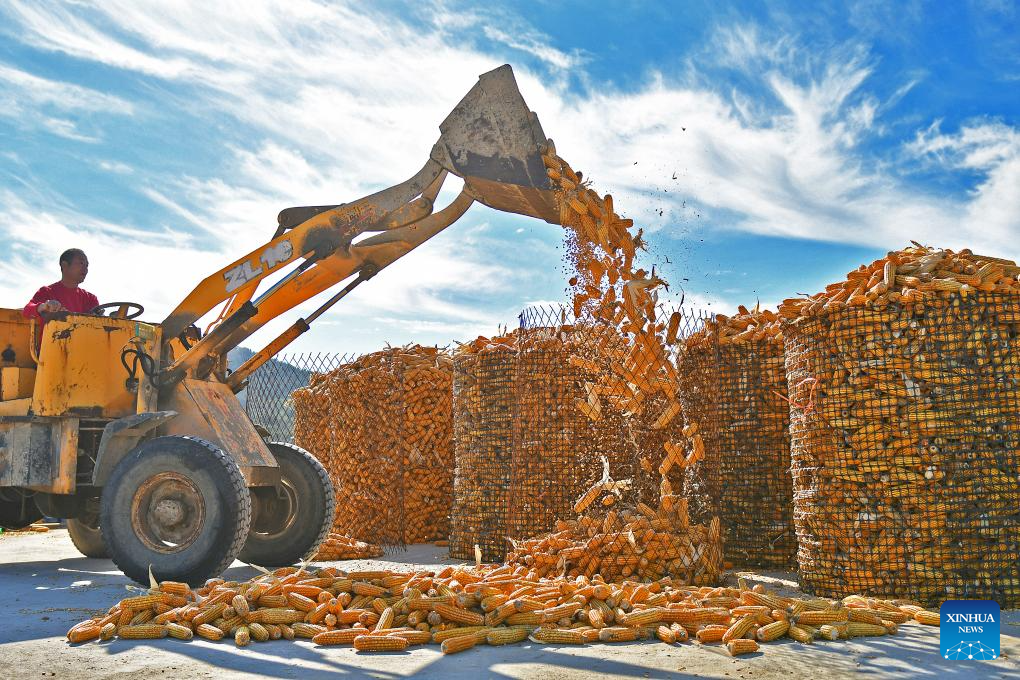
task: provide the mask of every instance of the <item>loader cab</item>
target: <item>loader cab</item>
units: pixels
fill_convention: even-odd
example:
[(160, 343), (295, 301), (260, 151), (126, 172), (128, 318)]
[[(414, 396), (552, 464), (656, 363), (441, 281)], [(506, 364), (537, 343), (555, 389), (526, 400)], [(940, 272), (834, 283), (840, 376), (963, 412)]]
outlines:
[(40, 331), (37, 324), (23, 317), (20, 310), (0, 309), (0, 350), (9, 360), (2, 360), (2, 393), (0, 397), (0, 416), (74, 417), (81, 419), (116, 419), (148, 409), (155, 396), (139, 392), (140, 353), (158, 357), (160, 337), (160, 326), (139, 321), (84, 314), (69, 314), (63, 319), (50, 321)]

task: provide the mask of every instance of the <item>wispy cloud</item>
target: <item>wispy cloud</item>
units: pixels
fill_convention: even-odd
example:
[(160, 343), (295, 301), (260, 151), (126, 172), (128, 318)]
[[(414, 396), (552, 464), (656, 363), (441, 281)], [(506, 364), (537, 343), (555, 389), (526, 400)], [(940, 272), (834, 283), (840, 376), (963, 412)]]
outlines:
[(78, 121), (65, 117), (69, 114), (81, 114), (98, 113), (122, 115), (133, 115), (134, 106), (124, 99), (70, 83), (47, 79), (7, 65), (0, 63), (0, 115), (22, 129), (41, 129), (64, 138), (84, 142), (96, 142), (100, 137), (81, 131)]

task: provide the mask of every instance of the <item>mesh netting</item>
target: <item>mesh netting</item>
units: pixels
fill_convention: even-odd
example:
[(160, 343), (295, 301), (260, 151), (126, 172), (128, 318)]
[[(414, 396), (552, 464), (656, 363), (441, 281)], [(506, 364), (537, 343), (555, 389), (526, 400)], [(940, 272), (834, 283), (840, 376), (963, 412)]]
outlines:
[[(685, 433), (692, 441), (686, 454), (689, 464), (671, 466), (665, 476), (676, 489), (681, 489), (681, 495), (687, 499), (692, 521), (705, 522), (719, 514), (720, 480), (720, 463), (718, 402), (719, 394), (718, 345), (713, 336), (707, 336), (701, 332), (710, 315), (698, 310), (682, 310), (680, 314), (680, 341), (677, 354), (678, 396), (686, 422)], [(670, 459), (680, 463), (681, 456), (677, 455)]]
[(296, 412), (291, 396), (295, 391), (308, 386), (310, 380), (313, 376), (325, 373), (354, 360), (355, 356), (321, 352), (282, 354), (259, 367), (250, 377), (243, 392), (246, 411), (253, 422), (266, 428), (274, 441), (294, 443), (294, 430), (298, 426)]
[(509, 506), (508, 535), (519, 540), (549, 531), (557, 519), (573, 516), (574, 503), (580, 495), (602, 477), (604, 457), (616, 479), (632, 477), (634, 455), (622, 414), (615, 409), (602, 408), (599, 396), (594, 392), (593, 376), (608, 369), (607, 357), (620, 346), (620, 339), (605, 327), (577, 326), (567, 322), (566, 312), (558, 308), (531, 308), (522, 314), (516, 375), (511, 486), (513, 490)]
[(790, 388), (794, 514), (799, 543), (798, 559), (803, 587), (818, 595), (841, 596), (853, 593), (885, 594), (931, 602), (962, 598), (993, 599), (1006, 607), (1020, 602), (1020, 480), (1017, 473), (1020, 462), (1020, 388), (1017, 381), (1020, 364), (1020, 301), (1016, 296), (981, 293), (965, 299), (956, 294), (914, 306), (891, 304), (884, 309), (846, 308), (803, 319), (786, 329), (787, 375)]
[(475, 559), (474, 546), (478, 545), (484, 562), (503, 562), (508, 546), (506, 532), (508, 490), (510, 485), (514, 388), (517, 352), (515, 347), (496, 344), (473, 351), (462, 349), (454, 355), (454, 426), (456, 469), (454, 489), (454, 504), (451, 519), (450, 556), (461, 559)]
[(446, 537), (449, 530), (449, 511), (452, 500), (452, 367), (450, 359), (434, 348), (416, 346), (390, 349), (367, 355), (325, 374), (313, 376), (308, 387), (294, 392), (296, 443), (316, 455), (330, 473), (338, 501), (333, 531), (359, 540), (388, 545), (424, 542)]
[(719, 355), (718, 441), (721, 479), (719, 505), (723, 522), (727, 559), (740, 564), (773, 567), (789, 567), (795, 565), (796, 541), (792, 513), (792, 482), (790, 474), (789, 406), (786, 400), (787, 388), (782, 341), (761, 340), (735, 345), (721, 345)]

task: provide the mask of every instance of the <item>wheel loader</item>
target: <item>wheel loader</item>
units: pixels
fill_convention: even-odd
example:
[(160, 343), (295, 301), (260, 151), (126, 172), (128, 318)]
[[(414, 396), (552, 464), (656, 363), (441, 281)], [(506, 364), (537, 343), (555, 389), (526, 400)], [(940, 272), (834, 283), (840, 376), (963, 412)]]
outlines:
[[(143, 306), (132, 302), (105, 304), (86, 314), (65, 314), (39, 326), (15, 309), (0, 309), (0, 526), (19, 529), (44, 516), (67, 518), (70, 535), (84, 555), (108, 555), (129, 578), (148, 584), (150, 569), (155, 578), (196, 584), (221, 573), (237, 558), (266, 568), (291, 564), (314, 554), (333, 522), (335, 503), (330, 478), (315, 457), (293, 445), (271, 441), (246, 414), (236, 395), (253, 372), (299, 336), (321, 315), (359, 285), (460, 218), (474, 202), (558, 224), (559, 213), (541, 155), (550, 147), (535, 114), (527, 109), (509, 64), (484, 74), (440, 126), (440, 136), (424, 165), (409, 180), (346, 204), (287, 208), (278, 215), (278, 226), (271, 240), (202, 280), (162, 322), (142, 321)], [(306, 318), (300, 318), (232, 373), (227, 368), (226, 355), (269, 322), (314, 296), (344, 284)], [(444, 181), (451, 173), (464, 180), (460, 194), (440, 210), (434, 205)], [(213, 317), (202, 333), (195, 324)]]

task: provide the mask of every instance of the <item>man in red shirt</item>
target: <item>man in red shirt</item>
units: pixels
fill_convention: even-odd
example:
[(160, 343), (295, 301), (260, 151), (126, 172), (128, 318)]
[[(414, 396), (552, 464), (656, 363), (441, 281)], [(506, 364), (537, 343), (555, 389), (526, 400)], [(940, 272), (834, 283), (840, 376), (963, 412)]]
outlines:
[(23, 315), (28, 318), (37, 318), (44, 324), (49, 319), (60, 313), (81, 313), (90, 311), (99, 304), (97, 297), (79, 287), (88, 274), (88, 259), (83, 251), (73, 247), (61, 254), (59, 261), (62, 279), (56, 283), (40, 288), (23, 310)]

